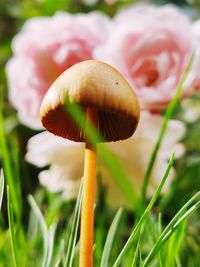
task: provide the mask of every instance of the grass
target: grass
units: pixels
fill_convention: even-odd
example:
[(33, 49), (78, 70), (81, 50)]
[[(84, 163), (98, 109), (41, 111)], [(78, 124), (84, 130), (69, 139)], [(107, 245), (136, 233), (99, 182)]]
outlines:
[(71, 267), (73, 262), (74, 255), (76, 242), (78, 233), (79, 225), (80, 221), (80, 217), (81, 205), (83, 184), (81, 183), (80, 189), (79, 192), (77, 199), (75, 208), (74, 212), (74, 216), (71, 228), (71, 230), (69, 238), (67, 245), (67, 252), (65, 260), (64, 267)]
[(9, 228), (11, 243), (12, 249), (12, 253), (13, 257), (14, 267), (18, 267), (19, 265), (17, 249), (16, 239), (15, 230), (14, 220), (13, 211), (12, 202), (11, 204), (10, 196), (9, 187), (7, 187), (7, 204), (8, 216)]
[[(18, 167), (18, 162), (17, 153), (18, 149), (14, 136), (13, 136), (11, 140), (12, 144), (12, 149), (13, 153), (10, 153), (10, 149), (8, 145), (8, 144), (4, 127), (4, 117), (3, 100), (1, 96), (0, 101), (0, 151), (2, 151), (2, 163), (7, 182), (10, 192), (10, 196), (12, 200), (14, 212), (19, 222), (21, 220), (22, 212), (22, 204), (20, 188), (18, 172), (17, 165)], [(15, 168), (12, 167), (15, 166)]]
[[(121, 226), (122, 212), (121, 208), (118, 210), (107, 234), (104, 247), (102, 254), (101, 262), (94, 264), (102, 267), (111, 266), (115, 267), (120, 266), (137, 266), (141, 267), (152, 266), (181, 266), (180, 260), (181, 246), (186, 234), (187, 222), (191, 215), (199, 209), (200, 205), (200, 191), (186, 202), (171, 220), (166, 227), (162, 230), (163, 226), (161, 220), (161, 213), (156, 220), (157, 215), (154, 215), (151, 211), (167, 178), (174, 161), (173, 155), (167, 169), (159, 186), (138, 222), (134, 225), (133, 230), (130, 236), (122, 249), (114, 263), (113, 264), (112, 251), (115, 246), (115, 239), (117, 239), (118, 233), (117, 229)], [(13, 263), (8, 266), (60, 266), (77, 266), (78, 258), (78, 230), (80, 215), (80, 211), (82, 192), (82, 185), (74, 209), (73, 221), (67, 226), (68, 232), (67, 238), (64, 233), (60, 233), (59, 238), (55, 236), (56, 228), (55, 222), (48, 227), (45, 218), (33, 197), (29, 195), (28, 199), (35, 218), (34, 222), (39, 224), (41, 231), (41, 238), (38, 231), (35, 231), (35, 238), (43, 241), (43, 252), (40, 250), (40, 262), (35, 262), (31, 263), (31, 258), (28, 259), (28, 264), (23, 265), (22, 257), (19, 239), (16, 228), (18, 224), (14, 221), (14, 217), (12, 203), (10, 196), (9, 188), (7, 186), (7, 204), (9, 228), (9, 233), (8, 237), (11, 243), (11, 247), (13, 258)], [(152, 215), (154, 228), (159, 230), (151, 249), (147, 251), (143, 248), (146, 242), (145, 237), (147, 235), (153, 236), (149, 229), (149, 224), (152, 223)], [(3, 195), (3, 172), (1, 172), (1, 196), (1, 200)], [(62, 249), (57, 249), (62, 246), (63, 240), (67, 240)], [(150, 265), (156, 261), (160, 265)], [(34, 244), (40, 247), (40, 242)], [(28, 242), (31, 241), (27, 239), (27, 246), (29, 246)], [(130, 249), (133, 253), (128, 253)], [(95, 244), (96, 248), (99, 245)], [(128, 260), (130, 265), (127, 264)]]
[(104, 267), (108, 266), (109, 262), (110, 252), (111, 254), (112, 247), (114, 244), (115, 235), (116, 235), (122, 213), (122, 209), (120, 208), (116, 214), (111, 225), (107, 235), (104, 247), (102, 254), (101, 263), (100, 262), (100, 267)]
[(0, 171), (0, 209), (1, 211), (3, 197), (4, 189), (4, 182), (5, 184), (4, 179), (4, 174), (2, 168)]
[(134, 243), (135, 238), (139, 238), (138, 237), (137, 235), (140, 230), (142, 226), (145, 222), (147, 217), (151, 210), (161, 191), (164, 184), (168, 176), (170, 171), (173, 164), (174, 159), (174, 155), (173, 155), (170, 161), (167, 169), (159, 186), (153, 196), (149, 204), (142, 215), (137, 224), (134, 228), (129, 238), (119, 255), (113, 266), (114, 267), (120, 266), (119, 265), (127, 251), (132, 245), (133, 241)]

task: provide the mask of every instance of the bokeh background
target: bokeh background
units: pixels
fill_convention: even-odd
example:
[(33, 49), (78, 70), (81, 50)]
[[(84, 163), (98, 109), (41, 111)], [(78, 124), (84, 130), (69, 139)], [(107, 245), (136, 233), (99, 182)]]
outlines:
[[(20, 109), (9, 96), (14, 83), (26, 77), (26, 64), (23, 65), (25, 75), (22, 70), (15, 77), (9, 73), (5, 66), (15, 53), (12, 44), (14, 36), (20, 32), (25, 22), (31, 18), (45, 16), (52, 16), (58, 11), (64, 11), (72, 14), (87, 13), (98, 10), (110, 18), (115, 18), (123, 8), (127, 8), (136, 4), (155, 4), (160, 8), (167, 4), (172, 4), (177, 6), (182, 14), (192, 23), (200, 19), (200, 1), (191, 0), (185, 1), (180, 0), (168, 1), (161, 0), (149, 1), (108, 0), (103, 1), (87, 0), (77, 1), (62, 0), (58, 1), (50, 0), (40, 0), (34, 1), (24, 0), (18, 1), (0, 0), (0, 86), (1, 108), (3, 116), (1, 123), (1, 139), (6, 138), (6, 145), (8, 154), (5, 154), (5, 142), (1, 141), (0, 150), (0, 166), (10, 165), (13, 171), (13, 178), (7, 182), (11, 188), (11, 195), (19, 204), (13, 203), (15, 217), (23, 230), (16, 229), (18, 236), (17, 241), (22, 253), (24, 240), (28, 238), (27, 250), (20, 266), (40, 266), (42, 245), (42, 238), (36, 222), (27, 199), (28, 195), (33, 195), (45, 217), (48, 227), (56, 221), (57, 225), (57, 241), (53, 254), (56, 258), (60, 250), (60, 241), (63, 237), (63, 233), (68, 231), (72, 219), (66, 220), (66, 213), (69, 218), (72, 213), (79, 185), (83, 154), (83, 147), (79, 145), (73, 146), (60, 140), (53, 141), (49, 136), (38, 137), (38, 139), (30, 139), (40, 133), (42, 129), (23, 122), (19, 114)], [(165, 144), (162, 148), (151, 179), (162, 175), (172, 152), (175, 148), (177, 154), (170, 180), (172, 182), (165, 187), (164, 197), (160, 198), (153, 213), (154, 215), (161, 211), (163, 215), (164, 226), (169, 220), (186, 201), (200, 189), (200, 96), (197, 79), (197, 88), (178, 102), (172, 117), (173, 121), (168, 127), (168, 134), (165, 140)], [(125, 211), (117, 239), (118, 243), (114, 249), (112, 257), (116, 257), (120, 246), (128, 235), (135, 217), (135, 208), (128, 203), (122, 193), (119, 200), (120, 183), (115, 184), (111, 181), (104, 184), (103, 176), (108, 177), (107, 170), (103, 167), (99, 167), (101, 171), (98, 180), (98, 198), (96, 210), (96, 231), (95, 236), (98, 248), (95, 253), (95, 266), (99, 266), (103, 245), (107, 234), (107, 230), (118, 207), (123, 204)], [(138, 177), (144, 175), (160, 129), (162, 124), (167, 105), (162, 109), (154, 107), (147, 110), (158, 117), (152, 119), (152, 124), (148, 114), (142, 115), (142, 125), (135, 138), (125, 145), (121, 144), (116, 147), (112, 144), (110, 148), (117, 156), (129, 173), (133, 172)], [(195, 267), (200, 266), (200, 220), (198, 212), (187, 223), (181, 255), (182, 266)], [(0, 240), (0, 266), (14, 266), (9, 253), (11, 247), (9, 239), (6, 200), (5, 192), (0, 221)], [(157, 178), (150, 185), (148, 196), (146, 204), (159, 182)], [(136, 180), (136, 190), (140, 196), (142, 188), (142, 180)], [(144, 242), (144, 252), (151, 246), (151, 242)], [(197, 64), (195, 71), (200, 77), (200, 69)], [(151, 129), (151, 134), (146, 137), (146, 129)], [(15, 92), (14, 96), (16, 100), (22, 96)], [(132, 160), (137, 163), (127, 163), (132, 154)], [(29, 258), (37, 258), (35, 262), (30, 263)], [(64, 158), (68, 161), (68, 166), (64, 167)], [(62, 182), (69, 176), (70, 183)], [(66, 149), (74, 151), (65, 154)], [(19, 51), (24, 49), (19, 43)], [(59, 173), (59, 178), (55, 181), (55, 176)], [(102, 58), (107, 60), (106, 52)], [(98, 58), (101, 59), (101, 48), (99, 54)], [(107, 202), (107, 192), (110, 197)], [(70, 158), (74, 163), (70, 165)], [(146, 138), (151, 141), (147, 144)], [(131, 154), (134, 148), (136, 152)], [(143, 160), (137, 160), (139, 156)], [(29, 90), (28, 86), (24, 93)], [(127, 157), (122, 154), (126, 153)]]

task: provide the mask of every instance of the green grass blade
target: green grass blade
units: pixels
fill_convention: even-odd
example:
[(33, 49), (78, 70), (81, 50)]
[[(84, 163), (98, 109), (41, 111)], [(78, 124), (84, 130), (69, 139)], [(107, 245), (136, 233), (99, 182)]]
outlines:
[(190, 216), (194, 212), (200, 207), (200, 201), (196, 203), (187, 211), (186, 210), (191, 204), (195, 199), (200, 197), (200, 192), (198, 192), (195, 196), (190, 199), (179, 211), (173, 218), (171, 221), (159, 237), (157, 241), (141, 266), (142, 267), (146, 267), (150, 263), (161, 248), (163, 245), (169, 238), (180, 225), (180, 224)]
[(13, 180), (15, 188), (15, 189), (18, 199), (19, 202), (18, 205), (22, 205), (22, 196), (20, 180), (20, 158), (24, 158), (23, 157), (21, 154), (21, 150), (18, 139), (18, 136), (14, 133), (9, 143), (12, 148), (11, 159), (12, 165), (11, 167), (13, 171)]
[(1, 209), (2, 204), (4, 189), (4, 174), (2, 168), (0, 171), (0, 211)]
[(146, 203), (145, 202), (147, 191), (147, 189), (149, 181), (152, 171), (157, 155), (158, 151), (160, 147), (165, 134), (167, 129), (168, 123), (180, 99), (182, 91), (183, 86), (186, 79), (188, 75), (192, 65), (194, 57), (194, 55), (192, 55), (187, 65), (179, 83), (177, 87), (176, 93), (169, 105), (166, 111), (163, 123), (160, 131), (159, 136), (153, 151), (145, 176), (142, 191), (142, 203)]
[(177, 173), (175, 178), (172, 183), (170, 187), (170, 189), (164, 196), (161, 200), (159, 204), (159, 210), (162, 211), (167, 210), (169, 203), (172, 199), (176, 193), (176, 190), (178, 190), (180, 185), (179, 183), (180, 181), (184, 176), (187, 172), (191, 172), (195, 169), (193, 168), (200, 166), (200, 157), (194, 157), (196, 158), (191, 161), (189, 160), (187, 161), (185, 166)]
[(183, 214), (180, 218), (165, 235), (162, 240), (162, 242), (165, 242), (172, 234), (179, 226), (180, 228), (181, 223), (182, 223), (192, 215), (196, 210), (200, 208), (200, 201), (198, 201), (198, 202), (194, 204), (190, 209), (189, 207), (189, 210)]
[(164, 244), (169, 238), (181, 225), (186, 220), (196, 211), (200, 208), (200, 201), (198, 202), (191, 207), (173, 226), (167, 233), (162, 240), (157, 249), (157, 251), (156, 249), (153, 255), (152, 253), (152, 259), (149, 261), (151, 261), (156, 254), (158, 250), (159, 251), (161, 249)]
[(67, 253), (66, 255), (64, 267), (72, 267), (74, 254), (75, 250), (76, 243), (78, 231), (80, 219), (80, 215), (82, 199), (83, 183), (83, 181), (80, 186), (79, 192), (76, 203), (72, 225), (69, 239), (67, 249)]
[(13, 170), (12, 166), (10, 153), (6, 139), (6, 136), (4, 130), (4, 121), (3, 110), (3, 106), (2, 95), (0, 98), (0, 150), (2, 154), (2, 159), (5, 177), (8, 185), (9, 186), (10, 194), (11, 199), (15, 215), (16, 215), (16, 218), (20, 223), (22, 211), (22, 202), (20, 193), (18, 189), (19, 188), (15, 183), (15, 176), (14, 174), (15, 170)]
[(66, 236), (66, 232), (65, 235), (64, 233), (60, 239), (59, 245), (57, 247), (57, 252), (55, 256), (54, 257), (56, 263), (60, 262), (59, 263), (59, 265), (62, 265), (60, 266), (64, 267), (65, 260), (66, 254), (65, 247), (65, 243), (66, 243), (64, 239), (62, 238)]
[(17, 249), (16, 239), (14, 227), (14, 220), (12, 204), (10, 198), (9, 186), (8, 188), (7, 186), (7, 205), (8, 217), (9, 229), (11, 241), (12, 252), (14, 264), (15, 267), (19, 267), (17, 253), (18, 250)]
[(143, 214), (139, 221), (135, 227), (128, 240), (120, 253), (113, 266), (114, 267), (118, 267), (121, 262), (128, 249), (130, 248), (142, 225), (145, 221), (153, 206), (159, 195), (172, 167), (174, 160), (174, 154), (173, 154), (169, 162), (168, 166), (164, 175), (158, 187), (151, 200)]
[(61, 258), (57, 258), (59, 259), (57, 260), (54, 267), (59, 267), (62, 261), (61, 262)]
[(143, 227), (141, 227), (139, 237), (137, 243), (136, 249), (134, 254), (133, 261), (131, 267), (137, 267), (138, 259), (140, 258), (141, 254), (140, 246), (142, 237), (143, 229)]
[(110, 228), (108, 232), (108, 233), (105, 244), (103, 251), (102, 256), (100, 267), (107, 267), (113, 243), (114, 239), (117, 229), (118, 226), (122, 215), (122, 209), (120, 208), (115, 216)]
[(177, 267), (184, 267), (182, 265), (179, 257), (176, 258), (176, 263)]
[[(162, 215), (163, 214), (159, 213), (158, 218), (158, 234), (159, 236), (162, 232)], [(162, 253), (160, 250), (159, 255), (159, 266), (162, 267), (164, 266), (164, 263), (162, 259), (164, 259), (162, 257)]]
[(30, 194), (28, 197), (28, 200), (33, 211), (35, 215), (35, 216), (39, 223), (41, 228), (43, 239), (43, 248), (44, 250), (42, 264), (41, 266), (44, 267), (46, 267), (47, 260), (49, 247), (48, 241), (49, 243), (48, 231), (46, 223), (44, 218), (37, 204), (34, 199)]
[(176, 263), (176, 259), (179, 253), (182, 241), (183, 241), (185, 226), (185, 224), (182, 224), (177, 230), (170, 238), (168, 248), (166, 263), (165, 267), (174, 267)]
[(54, 243), (55, 232), (56, 228), (56, 224), (52, 224), (54, 225), (51, 225), (48, 233), (48, 238), (49, 236), (48, 241), (48, 252), (47, 259), (45, 267), (49, 267), (51, 263), (53, 253)]
[(170, 222), (166, 227), (162, 233), (159, 238), (161, 239), (165, 238), (164, 237), (167, 233), (173, 226), (184, 213), (188, 208), (195, 200), (200, 198), (200, 192), (197, 193), (184, 204), (184, 205), (176, 214)]

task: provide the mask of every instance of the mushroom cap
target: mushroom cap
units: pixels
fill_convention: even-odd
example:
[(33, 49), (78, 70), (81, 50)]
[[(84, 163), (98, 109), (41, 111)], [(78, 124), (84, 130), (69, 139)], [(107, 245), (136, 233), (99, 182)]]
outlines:
[(85, 119), (85, 112), (87, 107), (92, 107), (98, 111), (98, 133), (104, 142), (115, 141), (126, 139), (133, 134), (137, 126), (139, 120), (140, 110), (137, 98), (130, 85), (120, 73), (111, 66), (103, 62), (95, 60), (87, 60), (74, 65), (61, 74), (52, 85), (46, 94), (43, 100), (40, 111), (40, 118), (43, 125), (48, 131), (56, 135), (78, 142), (85, 142), (85, 136), (84, 129), (79, 126), (70, 115), (66, 108), (69, 105), (79, 104), (83, 109)]

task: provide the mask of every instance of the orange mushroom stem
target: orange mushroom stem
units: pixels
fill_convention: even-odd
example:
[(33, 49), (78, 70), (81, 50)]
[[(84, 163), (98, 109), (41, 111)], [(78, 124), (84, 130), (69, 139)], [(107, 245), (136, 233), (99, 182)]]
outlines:
[[(93, 242), (94, 236), (93, 238), (94, 232), (94, 208), (96, 177), (96, 145), (91, 143), (86, 137), (85, 159), (84, 170), (83, 198), (82, 201), (81, 225), (80, 248), (80, 267), (93, 267)], [(88, 107), (86, 111), (86, 128), (88, 122), (91, 122), (93, 126), (97, 128), (98, 124), (98, 112), (93, 108)]]

